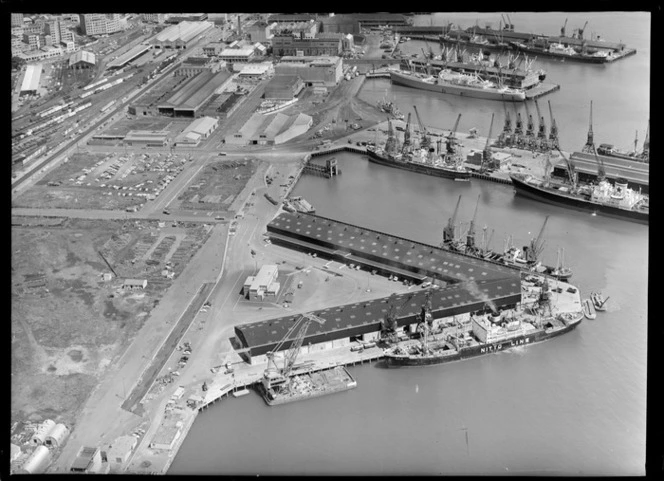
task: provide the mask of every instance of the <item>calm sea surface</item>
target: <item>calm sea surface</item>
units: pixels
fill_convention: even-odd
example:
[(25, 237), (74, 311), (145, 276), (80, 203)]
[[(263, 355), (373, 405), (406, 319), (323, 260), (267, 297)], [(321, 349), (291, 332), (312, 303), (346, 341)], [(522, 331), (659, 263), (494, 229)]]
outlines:
[[(648, 256), (648, 226), (597, 217), (516, 197), (510, 186), (474, 181), (469, 185), (371, 164), (361, 156), (336, 154), (344, 174), (333, 180), (304, 176), (294, 191), (315, 205), (320, 215), (432, 244), (440, 243), (443, 227), (461, 194), (460, 220), (470, 220), (479, 194), (478, 225), (495, 231), (492, 246), (500, 250), (506, 235), (512, 235), (516, 245), (523, 245), (539, 232), (545, 215), (551, 215), (546, 230), (544, 261), (555, 264), (557, 248), (565, 248), (566, 261), (574, 270), (572, 281), (585, 295), (596, 289), (609, 296), (609, 312), (599, 313), (595, 321), (584, 320), (578, 329), (553, 341), (462, 362), (424, 368), (385, 370), (375, 364), (350, 368), (359, 385), (354, 391), (278, 407), (268, 407), (256, 393), (239, 399), (230, 398), (200, 414), (168, 472), (174, 474), (523, 474), (644, 475), (645, 456)], [(628, 148), (637, 128), (642, 141), (649, 114), (649, 16), (643, 13), (510, 14), (516, 29), (555, 34), (568, 16), (568, 31), (590, 19), (586, 32), (594, 31), (609, 40), (621, 40), (638, 50), (637, 55), (605, 67), (541, 61), (551, 80), (562, 84), (561, 90), (550, 97), (565, 149), (580, 148), (585, 141), (589, 100), (594, 99), (594, 138)], [(461, 111), (463, 132), (474, 125), (486, 134), (491, 111), (495, 111), (502, 127), (502, 105), (465, 99), (440, 97), (378, 81), (366, 82), (360, 95), (367, 100), (393, 95), (403, 112), (415, 103), (427, 123), (447, 128)], [(433, 14), (434, 25), (449, 21), (465, 25), (490, 21), (497, 25), (499, 14)], [(416, 17), (416, 24), (428, 24), (428, 17)]]

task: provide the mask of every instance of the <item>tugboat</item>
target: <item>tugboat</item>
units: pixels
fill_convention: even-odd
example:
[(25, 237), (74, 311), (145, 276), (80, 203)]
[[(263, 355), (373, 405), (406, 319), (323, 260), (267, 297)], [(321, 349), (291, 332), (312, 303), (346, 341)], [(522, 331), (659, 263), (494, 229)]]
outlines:
[(609, 298), (604, 299), (601, 293), (599, 292), (592, 292), (590, 295), (590, 300), (591, 298), (594, 308), (598, 311), (606, 311), (606, 302), (607, 302)]
[(399, 120), (403, 120), (404, 116), (393, 101), (387, 99), (387, 95), (383, 99), (379, 100), (378, 104), (378, 108), (384, 112), (390, 115), (394, 118)]

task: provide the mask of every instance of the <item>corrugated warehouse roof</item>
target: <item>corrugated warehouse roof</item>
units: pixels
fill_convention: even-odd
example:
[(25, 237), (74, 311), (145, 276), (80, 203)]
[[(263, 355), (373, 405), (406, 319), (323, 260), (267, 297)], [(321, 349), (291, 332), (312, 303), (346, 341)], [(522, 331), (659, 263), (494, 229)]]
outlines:
[(139, 44), (120, 56), (108, 63), (107, 68), (118, 68), (123, 66), (135, 58), (150, 50), (151, 47), (149, 45)]
[(469, 280), (489, 280), (509, 278), (519, 278), (519, 271), (510, 268), (433, 246), (359, 227), (323, 217), (310, 214), (283, 212), (269, 223), (267, 227), (268, 233), (275, 232), (295, 237), (330, 248), (334, 248), (376, 261), (419, 272), (425, 272), (429, 275), (453, 282)]
[[(612, 178), (617, 177), (622, 177), (629, 181), (645, 185), (649, 185), (649, 163), (635, 161), (602, 155), (598, 155), (603, 162), (606, 175)], [(574, 152), (571, 156), (575, 166), (575, 170), (586, 173), (596, 175), (598, 171), (598, 166), (594, 154), (589, 154), (581, 152)], [(555, 167), (566, 169), (566, 164), (562, 159)]]
[[(340, 338), (364, 332), (371, 332), (379, 329), (379, 324), (387, 315), (392, 304), (398, 310), (397, 320), (400, 327), (415, 322), (426, 300), (426, 290), (418, 290), (408, 293), (398, 294), (385, 298), (365, 301), (314, 311), (313, 314), (326, 320), (325, 324), (311, 323), (303, 344), (321, 342), (322, 338)], [(436, 289), (428, 289), (431, 293), (431, 315), (436, 319), (483, 309), (489, 301), (496, 307), (514, 304), (521, 301), (521, 284), (518, 275), (516, 278), (462, 283)], [(251, 355), (259, 355), (269, 351), (284, 337), (295, 321), (299, 318), (299, 314), (236, 326), (235, 331), (245, 347), (251, 348)], [(286, 342), (282, 349), (288, 349), (290, 343)]]
[(268, 19), (268, 23), (277, 22), (297, 22), (302, 21), (306, 22), (316, 18), (316, 16), (312, 14), (277, 14), (271, 15)]
[(282, 88), (292, 86), (298, 83), (298, 81), (302, 81), (298, 75), (284, 74), (280, 74), (274, 76), (268, 83), (266, 86), (266, 90), (273, 88)]
[(69, 66), (70, 66), (81, 61), (83, 61), (93, 65), (96, 63), (96, 58), (94, 53), (82, 50), (74, 53), (69, 59)]
[(223, 57), (226, 56), (232, 57), (245, 56), (251, 56), (254, 52), (254, 48), (250, 47), (248, 48), (229, 48), (222, 50), (219, 56)]
[(170, 42), (174, 42), (178, 41), (187, 42), (215, 25), (211, 22), (207, 21), (196, 22), (190, 21), (182, 21), (176, 25), (170, 26), (156, 35), (153, 39), (153, 43)]
[(27, 66), (24, 78), (21, 87), (21, 91), (35, 91), (38, 89), (41, 76), (42, 68), (42, 64), (34, 64)]
[(159, 108), (167, 108), (171, 107), (177, 109), (197, 108), (214, 94), (215, 90), (219, 88), (230, 76), (230, 72), (222, 71), (215, 73), (204, 71), (193, 77), (182, 85), (182, 87), (172, 95), (163, 103), (159, 105)]
[[(124, 139), (126, 141), (165, 141), (168, 136), (168, 131), (152, 131), (135, 130), (128, 132)], [(136, 284), (140, 284), (144, 280), (128, 279), (124, 283), (125, 285)]]
[(263, 130), (272, 120), (272, 118), (268, 116), (264, 116), (259, 113), (254, 113), (245, 123), (239, 131), (243, 138), (251, 138), (258, 134), (256, 133)]
[(277, 113), (269, 124), (265, 128), (260, 134), (264, 135), (268, 139), (272, 139), (281, 132), (284, 128), (290, 117), (281, 113)]
[(218, 121), (214, 118), (205, 116), (195, 120), (186, 128), (184, 132), (194, 132), (203, 134), (208, 132), (209, 130), (213, 128)]

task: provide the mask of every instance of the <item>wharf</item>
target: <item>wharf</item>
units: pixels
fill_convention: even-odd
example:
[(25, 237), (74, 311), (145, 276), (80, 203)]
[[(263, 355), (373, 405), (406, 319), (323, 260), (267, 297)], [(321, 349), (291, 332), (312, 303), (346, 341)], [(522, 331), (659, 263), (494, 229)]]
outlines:
[(539, 98), (547, 94), (560, 90), (560, 85), (551, 83), (545, 83), (543, 82), (538, 85), (527, 90), (526, 91), (526, 100), (531, 100)]

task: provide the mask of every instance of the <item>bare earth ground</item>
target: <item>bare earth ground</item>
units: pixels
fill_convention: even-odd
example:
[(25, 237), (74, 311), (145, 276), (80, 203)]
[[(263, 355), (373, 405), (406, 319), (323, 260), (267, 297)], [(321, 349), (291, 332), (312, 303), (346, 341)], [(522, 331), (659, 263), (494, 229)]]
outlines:
[[(149, 313), (172, 281), (159, 276), (158, 271), (164, 267), (167, 256), (175, 276), (183, 269), (188, 259), (208, 237), (208, 232), (199, 224), (177, 228), (159, 228), (157, 222), (90, 221), (68, 219), (59, 226), (12, 227), (12, 365), (11, 402), (12, 422), (50, 418), (71, 426), (75, 424), (78, 412), (108, 366), (112, 364), (130, 343)], [(104, 281), (100, 274), (111, 272), (97, 251), (103, 251), (118, 274), (150, 279), (146, 291), (125, 292), (120, 287), (124, 278)], [(159, 247), (169, 234), (178, 245)]]

